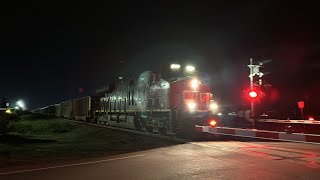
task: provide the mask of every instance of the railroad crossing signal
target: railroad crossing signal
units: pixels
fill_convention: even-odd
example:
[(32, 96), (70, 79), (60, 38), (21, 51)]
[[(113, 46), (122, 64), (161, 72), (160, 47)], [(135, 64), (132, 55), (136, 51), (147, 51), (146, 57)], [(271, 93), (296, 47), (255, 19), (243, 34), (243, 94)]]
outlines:
[(304, 107), (304, 101), (299, 101), (298, 103), (298, 107), (301, 109), (305, 108)]
[(299, 101), (298, 103), (298, 107), (299, 107), (302, 119), (304, 119), (304, 114), (303, 110), (305, 105), (304, 102), (305, 101)]
[(253, 78), (255, 76), (259, 76), (260, 78), (265, 74), (261, 72), (260, 71), (260, 67), (263, 67), (259, 65), (253, 65), (251, 64), (247, 66), (251, 69), (252, 69), (252, 71), (249, 76), (251, 78)]
[(258, 62), (260, 63), (255, 65), (253, 64), (253, 60), (254, 59), (250, 58), (250, 64), (248, 66), (250, 70), (249, 78), (250, 80), (250, 89), (249, 96), (251, 100), (251, 114), (253, 121), (252, 119), (252, 123), (253, 129), (255, 125), (254, 122), (254, 116), (255, 118), (254, 109), (254, 101), (258, 96), (259, 93), (258, 92), (254, 90), (254, 78), (255, 76), (259, 76), (259, 81), (258, 81), (259, 86), (261, 86), (263, 81), (262, 80), (261, 78), (264, 76), (264, 73), (260, 71), (260, 68), (263, 67), (263, 64), (266, 63), (270, 62), (272, 60), (268, 60), (263, 62)]

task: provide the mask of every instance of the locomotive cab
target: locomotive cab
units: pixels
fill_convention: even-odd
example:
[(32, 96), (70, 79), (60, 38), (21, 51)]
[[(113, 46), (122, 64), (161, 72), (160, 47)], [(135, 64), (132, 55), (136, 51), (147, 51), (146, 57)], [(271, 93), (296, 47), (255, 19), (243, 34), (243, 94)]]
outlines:
[[(190, 113), (202, 112), (209, 111), (214, 114), (217, 113), (218, 106), (214, 100), (209, 85), (205, 81), (201, 81), (199, 78), (189, 77), (178, 81), (172, 82), (170, 88), (171, 93), (170, 91), (171, 97), (170, 95), (171, 103), (171, 108), (175, 109), (179, 108)], [(182, 100), (180, 102), (180, 95)]]

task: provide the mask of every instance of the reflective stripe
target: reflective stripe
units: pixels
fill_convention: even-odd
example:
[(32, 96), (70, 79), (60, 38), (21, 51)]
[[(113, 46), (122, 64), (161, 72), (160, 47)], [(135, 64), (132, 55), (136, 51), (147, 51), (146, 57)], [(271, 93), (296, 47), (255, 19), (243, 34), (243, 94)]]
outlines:
[(319, 143), (320, 143), (320, 135), (305, 134), (297, 133), (290, 134), (283, 132), (269, 131), (265, 131), (252, 129), (248, 129), (232, 128), (218, 127), (202, 126), (196, 125), (197, 130), (202, 130), (202, 132), (205, 132), (215, 134), (229, 135), (233, 136), (250, 137), (255, 138), (270, 139), (286, 141), (300, 142)]

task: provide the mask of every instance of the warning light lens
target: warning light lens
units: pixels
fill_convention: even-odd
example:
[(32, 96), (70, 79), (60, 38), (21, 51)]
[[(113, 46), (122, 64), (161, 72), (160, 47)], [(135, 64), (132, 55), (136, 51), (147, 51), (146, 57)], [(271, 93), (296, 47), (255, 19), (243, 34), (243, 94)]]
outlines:
[(308, 119), (308, 120), (313, 121), (314, 119), (314, 118), (310, 116)]
[(214, 120), (210, 120), (209, 123), (210, 126), (213, 127), (217, 125), (217, 122)]
[(251, 98), (255, 98), (259, 95), (254, 91), (250, 91), (249, 94), (249, 95)]

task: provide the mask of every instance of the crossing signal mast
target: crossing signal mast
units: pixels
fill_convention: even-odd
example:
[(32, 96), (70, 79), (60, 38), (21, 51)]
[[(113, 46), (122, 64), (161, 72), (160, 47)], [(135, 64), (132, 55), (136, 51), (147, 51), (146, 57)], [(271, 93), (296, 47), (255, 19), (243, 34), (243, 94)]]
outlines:
[(255, 113), (254, 103), (257, 98), (258, 98), (260, 93), (259, 92), (255, 87), (254, 77), (257, 76), (259, 77), (258, 82), (258, 86), (262, 86), (263, 84), (262, 78), (265, 74), (259, 70), (261, 69), (259, 68), (263, 67), (263, 64), (265, 64), (269, 62), (271, 62), (271, 60), (268, 60), (263, 62), (259, 62), (259, 64), (253, 64), (253, 60), (254, 59), (250, 58), (250, 63), (248, 66), (250, 70), (249, 78), (250, 80), (250, 90), (248, 94), (251, 102), (251, 108), (252, 126), (254, 129), (255, 125), (255, 119), (254, 121)]

